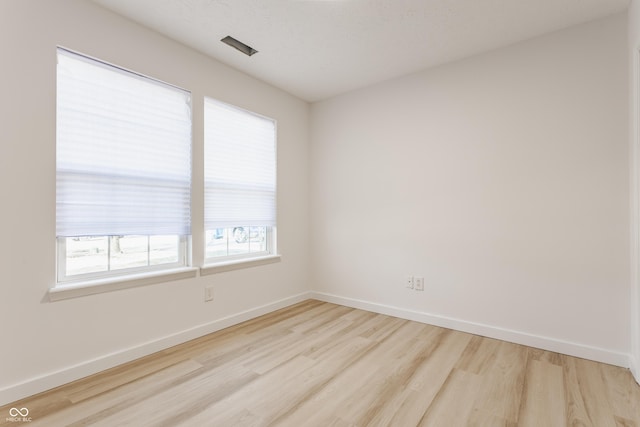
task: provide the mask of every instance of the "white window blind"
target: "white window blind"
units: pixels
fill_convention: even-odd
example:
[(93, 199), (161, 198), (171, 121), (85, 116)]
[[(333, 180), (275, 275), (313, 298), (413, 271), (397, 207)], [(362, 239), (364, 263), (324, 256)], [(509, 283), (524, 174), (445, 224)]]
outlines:
[(276, 126), (275, 121), (211, 99), (205, 98), (205, 228), (212, 229), (239, 226), (276, 226)]
[(191, 107), (190, 92), (58, 48), (57, 91), (57, 236), (152, 235), (190, 235), (191, 147)]

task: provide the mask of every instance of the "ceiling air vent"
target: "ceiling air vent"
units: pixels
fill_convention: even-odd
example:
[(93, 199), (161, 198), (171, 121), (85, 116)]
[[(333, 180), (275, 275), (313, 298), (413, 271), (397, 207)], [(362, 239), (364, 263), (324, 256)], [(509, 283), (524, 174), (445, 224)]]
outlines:
[(258, 52), (258, 51), (247, 45), (241, 42), (230, 36), (227, 36), (220, 40), (226, 44), (232, 47), (249, 56), (251, 56)]

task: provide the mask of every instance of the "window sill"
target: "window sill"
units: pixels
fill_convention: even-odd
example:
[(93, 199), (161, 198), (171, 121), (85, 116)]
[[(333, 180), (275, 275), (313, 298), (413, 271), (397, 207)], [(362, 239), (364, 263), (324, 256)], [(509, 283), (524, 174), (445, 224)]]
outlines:
[(55, 301), (108, 292), (118, 290), (183, 279), (196, 277), (199, 269), (192, 267), (181, 268), (156, 272), (101, 279), (67, 284), (60, 284), (53, 288), (49, 289), (49, 297), (50, 301)]
[(233, 260), (205, 265), (200, 268), (200, 275), (207, 275), (247, 268), (263, 265), (280, 262), (281, 258), (281, 255), (278, 254), (274, 255), (270, 255), (247, 259)]

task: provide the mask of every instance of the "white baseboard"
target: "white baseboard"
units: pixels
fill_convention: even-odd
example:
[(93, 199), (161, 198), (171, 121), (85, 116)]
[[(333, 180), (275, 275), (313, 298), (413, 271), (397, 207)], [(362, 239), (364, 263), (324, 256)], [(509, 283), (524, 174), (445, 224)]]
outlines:
[(506, 341), (568, 355), (605, 363), (626, 368), (630, 367), (631, 358), (629, 354), (616, 352), (600, 348), (526, 333), (468, 321), (437, 315), (356, 299), (318, 292), (311, 292), (311, 298), (350, 307), (433, 325)]
[(232, 315), (148, 342), (90, 360), (16, 384), (0, 389), (0, 406), (14, 402), (24, 398), (102, 371), (113, 367), (168, 348), (240, 323), (297, 303), (312, 298), (311, 292), (306, 292)]

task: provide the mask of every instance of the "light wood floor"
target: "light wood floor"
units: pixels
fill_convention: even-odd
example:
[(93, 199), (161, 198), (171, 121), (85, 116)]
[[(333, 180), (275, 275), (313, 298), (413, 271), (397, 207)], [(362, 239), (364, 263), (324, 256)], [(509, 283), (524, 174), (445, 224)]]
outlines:
[(28, 408), (32, 426), (212, 426), (221, 427), (277, 425), (298, 427), (387, 426), (548, 426), (640, 427), (640, 388), (625, 369), (509, 343), (326, 303), (310, 300), (296, 305), (0, 408), (0, 425), (28, 425), (6, 421), (11, 407)]

